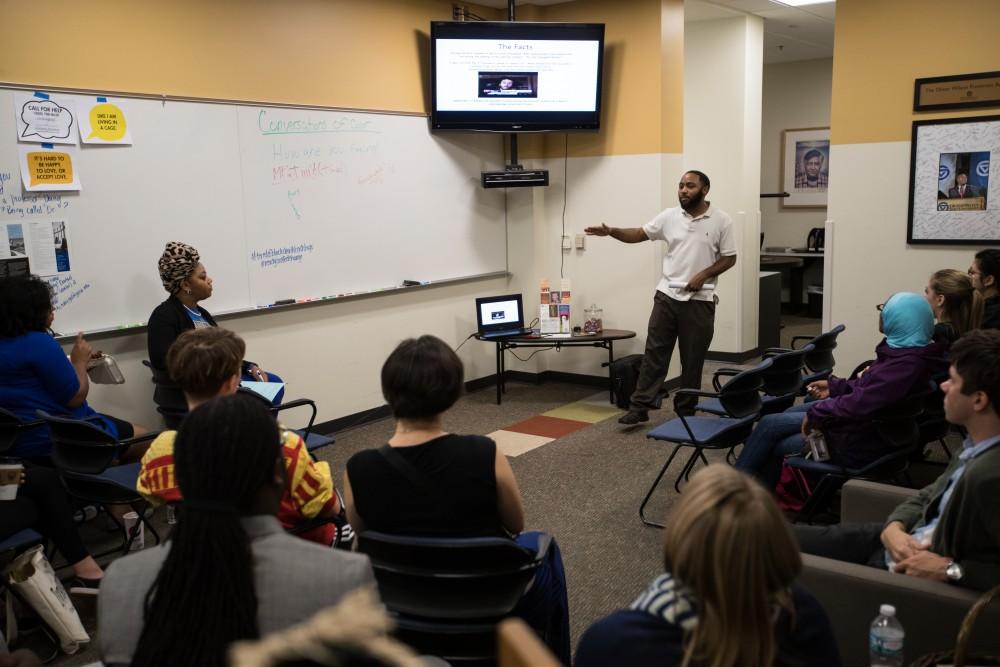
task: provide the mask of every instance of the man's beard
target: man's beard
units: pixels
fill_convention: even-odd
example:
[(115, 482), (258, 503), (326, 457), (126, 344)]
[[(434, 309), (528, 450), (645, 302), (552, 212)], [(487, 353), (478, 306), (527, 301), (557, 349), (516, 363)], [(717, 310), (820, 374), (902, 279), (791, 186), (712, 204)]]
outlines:
[(690, 211), (699, 207), (704, 200), (705, 196), (704, 191), (700, 191), (698, 194), (693, 196), (685, 203), (679, 199), (679, 202), (682, 208), (686, 211)]

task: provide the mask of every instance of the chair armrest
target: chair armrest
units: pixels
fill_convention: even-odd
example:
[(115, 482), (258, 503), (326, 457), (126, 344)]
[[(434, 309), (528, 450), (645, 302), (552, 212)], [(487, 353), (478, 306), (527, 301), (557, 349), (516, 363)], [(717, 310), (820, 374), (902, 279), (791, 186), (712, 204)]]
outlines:
[(125, 439), (121, 439), (116, 446), (130, 446), (134, 444), (139, 444), (154, 441), (163, 431), (154, 431), (151, 432)]
[(302, 407), (309, 407), (311, 411), (310, 417), (306, 426), (303, 430), (302, 437), (304, 441), (307, 440), (317, 416), (317, 408), (315, 402), (311, 399), (305, 398), (301, 398), (285, 402), (272, 408), (275, 415), (282, 411)]
[(884, 522), (889, 515), (899, 504), (918, 493), (918, 490), (861, 480), (850, 480), (842, 487), (841, 512), (841, 520), (846, 523)]
[[(906, 662), (926, 653), (953, 648), (960, 625), (967, 611), (979, 596), (978, 592), (944, 583), (916, 578), (870, 567), (803, 554), (803, 571), (800, 581), (822, 604), (830, 618), (844, 665), (868, 664), (867, 641), (868, 627), (882, 603), (894, 604), (906, 633)], [(1000, 627), (1000, 608), (994, 605), (980, 617), (971, 644), (979, 651), (1000, 652), (1000, 633), (989, 632), (989, 628)]]
[(732, 377), (743, 371), (741, 369), (727, 368), (718, 368), (713, 374), (713, 379), (712, 381), (715, 391), (721, 391), (721, 385), (719, 381), (719, 377)]
[(812, 341), (815, 336), (803, 335), (793, 336), (790, 342), (790, 348), (793, 350), (797, 349), (796, 347), (796, 343), (802, 341)]

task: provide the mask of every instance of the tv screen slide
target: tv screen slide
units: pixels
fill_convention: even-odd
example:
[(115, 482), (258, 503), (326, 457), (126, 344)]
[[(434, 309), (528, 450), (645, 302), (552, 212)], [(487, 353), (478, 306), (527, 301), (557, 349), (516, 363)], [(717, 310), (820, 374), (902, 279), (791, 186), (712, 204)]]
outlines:
[(507, 131), (528, 131), (538, 129), (597, 129), (599, 124), (603, 35), (602, 24), (557, 24), (501, 22), (456, 23), (436, 22), (432, 25), (433, 123), (437, 129), (477, 129)]
[(442, 111), (508, 111), (512, 110), (593, 112), (596, 108), (598, 41), (444, 39), (437, 42), (437, 110)]

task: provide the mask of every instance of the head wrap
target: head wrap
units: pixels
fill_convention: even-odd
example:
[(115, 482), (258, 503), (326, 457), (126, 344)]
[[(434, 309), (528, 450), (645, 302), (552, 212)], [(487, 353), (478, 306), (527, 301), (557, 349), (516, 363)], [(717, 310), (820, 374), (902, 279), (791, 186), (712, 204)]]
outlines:
[(893, 295), (886, 303), (882, 312), (882, 327), (887, 339), (888, 345), (892, 348), (904, 348), (921, 347), (929, 344), (933, 335), (934, 319), (932, 309), (923, 296), (915, 293), (901, 292)]
[(181, 282), (192, 274), (200, 261), (199, 252), (191, 246), (180, 242), (168, 242), (158, 262), (159, 273), (164, 288), (172, 295), (181, 290)]

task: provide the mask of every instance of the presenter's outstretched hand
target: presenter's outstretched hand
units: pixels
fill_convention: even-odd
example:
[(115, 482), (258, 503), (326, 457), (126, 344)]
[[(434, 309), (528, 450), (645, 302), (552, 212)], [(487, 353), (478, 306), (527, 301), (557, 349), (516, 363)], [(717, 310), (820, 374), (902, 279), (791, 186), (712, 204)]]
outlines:
[(611, 229), (605, 224), (603, 223), (599, 226), (593, 226), (585, 228), (584, 232), (588, 235), (601, 236), (599, 237), (607, 236), (611, 234)]

